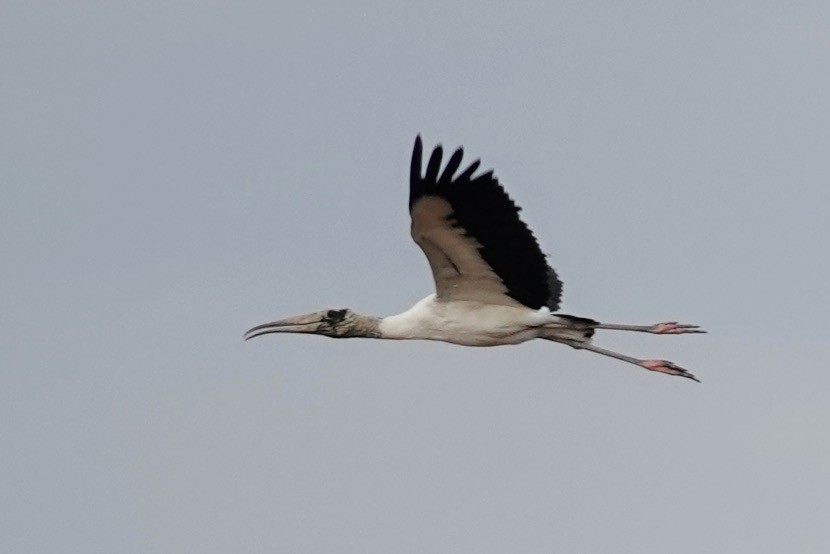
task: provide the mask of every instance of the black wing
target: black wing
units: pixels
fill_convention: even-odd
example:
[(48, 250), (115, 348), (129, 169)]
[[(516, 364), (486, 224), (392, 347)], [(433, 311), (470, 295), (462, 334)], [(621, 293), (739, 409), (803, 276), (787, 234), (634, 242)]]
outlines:
[(535, 309), (546, 306), (553, 311), (558, 309), (563, 285), (554, 270), (550, 268), (533, 234), (518, 216), (520, 208), (513, 202), (493, 175), (492, 170), (473, 177), (480, 163), (477, 159), (456, 177), (463, 155), (463, 149), (459, 148), (452, 154), (443, 172), (440, 171), (443, 151), (440, 145), (433, 150), (423, 177), (421, 171), (423, 146), (419, 135), (415, 142), (411, 164), (409, 209), (412, 219), (412, 236), (427, 255), (436, 283), (437, 294), (440, 299), (477, 300), (499, 304), (518, 304)]

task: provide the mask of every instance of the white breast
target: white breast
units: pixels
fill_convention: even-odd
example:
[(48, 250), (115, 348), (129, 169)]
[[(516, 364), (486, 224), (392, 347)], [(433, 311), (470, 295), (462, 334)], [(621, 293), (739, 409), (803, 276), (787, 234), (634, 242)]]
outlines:
[(516, 307), (484, 304), (472, 301), (438, 302), (433, 294), (417, 303), (409, 310), (400, 314), (382, 319), (378, 326), (383, 338), (398, 339), (414, 339), (435, 340), (470, 346), (490, 346), (506, 344), (516, 344), (539, 337), (539, 327), (556, 319), (546, 307), (538, 310)]

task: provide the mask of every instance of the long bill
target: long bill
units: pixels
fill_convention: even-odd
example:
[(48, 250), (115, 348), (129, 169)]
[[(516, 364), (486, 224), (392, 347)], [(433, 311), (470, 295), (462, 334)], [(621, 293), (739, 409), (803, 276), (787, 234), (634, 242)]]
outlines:
[(292, 317), (259, 325), (252, 328), (245, 332), (243, 336), (244, 340), (248, 340), (263, 335), (273, 333), (316, 333), (319, 329), (323, 319), (324, 312), (316, 312), (314, 313)]

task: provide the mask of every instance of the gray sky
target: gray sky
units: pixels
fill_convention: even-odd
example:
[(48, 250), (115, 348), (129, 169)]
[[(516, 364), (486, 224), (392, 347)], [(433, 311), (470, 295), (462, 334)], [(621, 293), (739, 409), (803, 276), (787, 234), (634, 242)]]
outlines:
[[(526, 2), (369, 2), (37, 3), (6, 0), (0, 5), (0, 237), (2, 302), (0, 364), (0, 549), (4, 552), (473, 552), (824, 553), (829, 542), (830, 480), (828, 329), (830, 134), (830, 6), (825, 2)], [(419, 131), (428, 144), (459, 145), (497, 171), (565, 282), (563, 311), (611, 322), (651, 323), (673, 318), (706, 326), (709, 336), (667, 337), (601, 333), (595, 342), (636, 356), (668, 358), (694, 371), (702, 386), (547, 342), (483, 350), (439, 344), (270, 336), (244, 344), (240, 334), (253, 324), (328, 307), (349, 307), (370, 314), (397, 313), (432, 291), (427, 264), (408, 236), (407, 175), (411, 143)]]

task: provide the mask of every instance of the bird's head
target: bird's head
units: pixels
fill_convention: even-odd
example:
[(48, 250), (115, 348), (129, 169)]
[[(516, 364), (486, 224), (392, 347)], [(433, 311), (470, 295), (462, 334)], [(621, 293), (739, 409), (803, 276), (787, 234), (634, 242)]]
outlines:
[(244, 339), (247, 340), (261, 335), (273, 333), (303, 333), (323, 335), (335, 338), (358, 337), (358, 336), (369, 337), (374, 336), (377, 319), (359, 315), (349, 309), (329, 309), (304, 315), (297, 316), (259, 325), (247, 331), (244, 335)]

